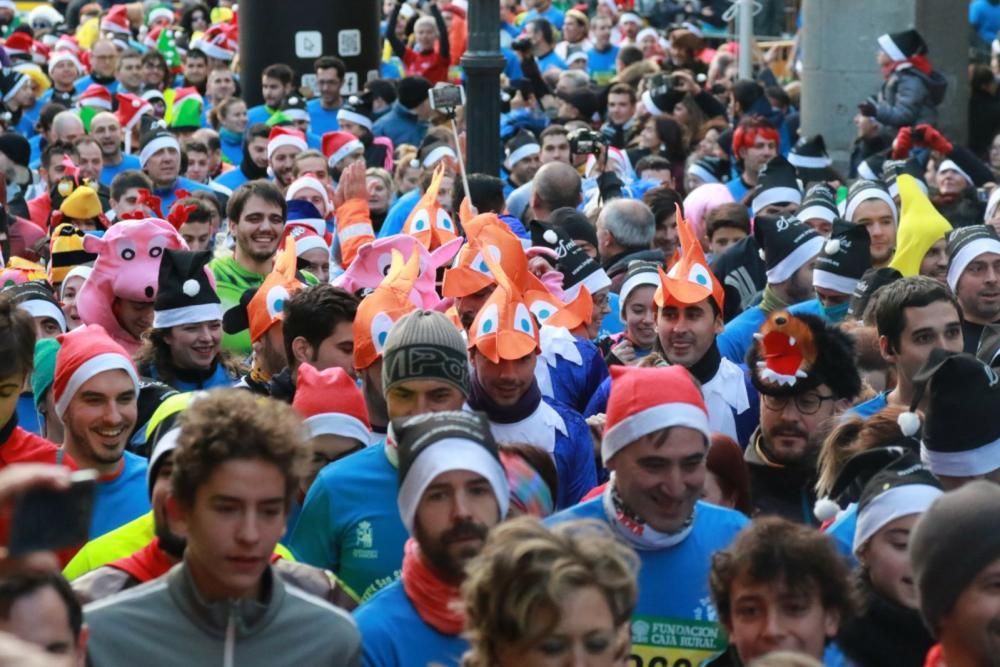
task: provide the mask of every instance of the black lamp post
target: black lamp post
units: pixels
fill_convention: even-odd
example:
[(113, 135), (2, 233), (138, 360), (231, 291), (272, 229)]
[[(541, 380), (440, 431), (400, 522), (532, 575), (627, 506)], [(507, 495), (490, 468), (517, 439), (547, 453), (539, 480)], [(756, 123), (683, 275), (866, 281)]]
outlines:
[(471, 0), (469, 4), (469, 38), (468, 49), (460, 61), (466, 75), (466, 100), (467, 168), (469, 173), (500, 174), (500, 144), (499, 127), (500, 105), (499, 75), (503, 71), (505, 60), (499, 48), (499, 9), (496, 0)]

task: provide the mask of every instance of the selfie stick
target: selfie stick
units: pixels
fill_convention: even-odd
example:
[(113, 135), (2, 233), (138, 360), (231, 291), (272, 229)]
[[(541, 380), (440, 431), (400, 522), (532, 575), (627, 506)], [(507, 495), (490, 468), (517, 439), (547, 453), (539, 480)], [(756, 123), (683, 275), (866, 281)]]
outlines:
[[(447, 106), (440, 109), (449, 119), (455, 140), (456, 152), (459, 164), (465, 194), (469, 199), (469, 206), (474, 216), (479, 214), (471, 199), (464, 160), (462, 153), (456, 119), (456, 106)], [(464, 99), (464, 90), (462, 98)]]

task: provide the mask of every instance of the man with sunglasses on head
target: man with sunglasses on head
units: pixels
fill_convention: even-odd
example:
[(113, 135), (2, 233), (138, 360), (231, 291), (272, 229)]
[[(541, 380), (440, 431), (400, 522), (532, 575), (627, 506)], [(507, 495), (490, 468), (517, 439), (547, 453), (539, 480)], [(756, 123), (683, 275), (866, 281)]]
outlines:
[(822, 440), (832, 420), (849, 408), (861, 389), (861, 379), (854, 360), (854, 344), (849, 336), (815, 316), (807, 314), (792, 315), (783, 310), (772, 313), (755, 336), (748, 358), (753, 383), (760, 395), (760, 425), (751, 438), (744, 457), (749, 468), (754, 515), (777, 515), (799, 523), (816, 524), (813, 507), (815, 500), (816, 462)]

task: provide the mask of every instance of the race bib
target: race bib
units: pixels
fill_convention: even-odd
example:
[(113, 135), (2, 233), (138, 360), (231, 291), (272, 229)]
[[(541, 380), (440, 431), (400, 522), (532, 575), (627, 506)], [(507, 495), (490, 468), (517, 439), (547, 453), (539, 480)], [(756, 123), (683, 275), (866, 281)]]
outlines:
[(712, 622), (649, 616), (634, 616), (632, 623), (632, 646), (628, 667), (696, 667), (724, 652), (728, 644), (726, 634), (720, 625)]

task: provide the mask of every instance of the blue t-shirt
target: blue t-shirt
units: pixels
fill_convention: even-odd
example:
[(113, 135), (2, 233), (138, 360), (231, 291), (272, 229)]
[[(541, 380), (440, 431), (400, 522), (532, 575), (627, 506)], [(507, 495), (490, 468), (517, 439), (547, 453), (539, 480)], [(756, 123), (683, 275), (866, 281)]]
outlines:
[(757, 332), (766, 320), (767, 316), (759, 306), (749, 308), (727, 323), (723, 331), (717, 338), (717, 342), (721, 355), (737, 364), (744, 363), (748, 351), (753, 341), (753, 334)]
[(247, 115), (248, 127), (258, 123), (266, 123), (276, 111), (271, 109), (264, 104), (260, 104), (249, 109)]
[[(90, 85), (97, 82), (89, 75), (87, 75), (76, 80), (74, 84), (75, 92), (78, 97)], [(119, 82), (116, 79), (107, 84), (101, 84), (114, 96), (118, 91)]]
[(41, 422), (39, 414), (36, 407), (33, 394), (29, 392), (20, 395), (18, 399), (16, 408), (17, 420), (17, 425), (26, 431), (39, 435), (41, 435)]
[(215, 183), (227, 188), (231, 191), (235, 191), (239, 186), (245, 183), (249, 180), (240, 168), (235, 168), (222, 174), (213, 180)]
[(872, 398), (850, 408), (848, 412), (866, 419), (877, 413), (887, 406), (887, 392), (881, 392)]
[(616, 73), (616, 59), (620, 48), (614, 45), (610, 45), (606, 51), (599, 51), (595, 48), (591, 48), (587, 52), (588, 71), (591, 78), (601, 85), (606, 85)]
[(521, 20), (521, 26), (525, 25), (532, 20), (540, 17), (548, 20), (557, 30), (562, 31), (565, 15), (563, 12), (554, 6), (550, 6), (547, 10), (540, 12), (534, 9), (529, 11), (524, 14)]
[(383, 238), (395, 234), (401, 233), (404, 225), (407, 219), (419, 201), (423, 194), (418, 187), (400, 197), (391, 207), (377, 235), (377, 238)]
[(406, 595), (401, 581), (395, 581), (353, 612), (362, 638), (363, 657), (362, 664), (366, 667), (392, 667), (438, 665), (445, 667), (459, 667), (462, 655), (470, 648), (468, 642), (460, 635), (447, 635), (440, 633), (421, 619), (412, 603)]
[(542, 73), (553, 67), (560, 70), (566, 70), (568, 67), (564, 60), (553, 50), (540, 58), (536, 57), (539, 71)]
[(732, 195), (735, 202), (740, 202), (750, 190), (738, 175), (725, 184)]
[(409, 535), (400, 517), (397, 503), (398, 471), (388, 460), (383, 441), (324, 467), (309, 490), (289, 545), (297, 559), (312, 565), (329, 569), (363, 601), (399, 577), (405, 542)]
[(117, 165), (104, 164), (99, 181), (103, 185), (110, 188), (113, 179), (120, 173), (127, 170), (141, 170), (141, 164), (138, 158), (131, 154), (123, 153), (121, 162)]
[(337, 112), (339, 108), (328, 110), (323, 108), (319, 98), (315, 98), (307, 101), (307, 110), (310, 116), (311, 130), (321, 136), (328, 132), (335, 131), (340, 129), (339, 123), (337, 119)]
[[(638, 579), (639, 598), (632, 618), (632, 643), (630, 664), (647, 665), (700, 665), (725, 651), (728, 643), (710, 596), (708, 582), (712, 554), (728, 546), (737, 534), (749, 522), (745, 516), (735, 511), (698, 501), (695, 510), (694, 528), (678, 546), (660, 550), (636, 550), (640, 560)], [(549, 526), (576, 519), (593, 519), (608, 522), (600, 496), (554, 515), (546, 521)]]
[(126, 450), (123, 457), (124, 464), (119, 474), (112, 479), (98, 481), (96, 494), (91, 521), (89, 539), (94, 539), (145, 514), (150, 511), (149, 494), (146, 477), (147, 460)]

